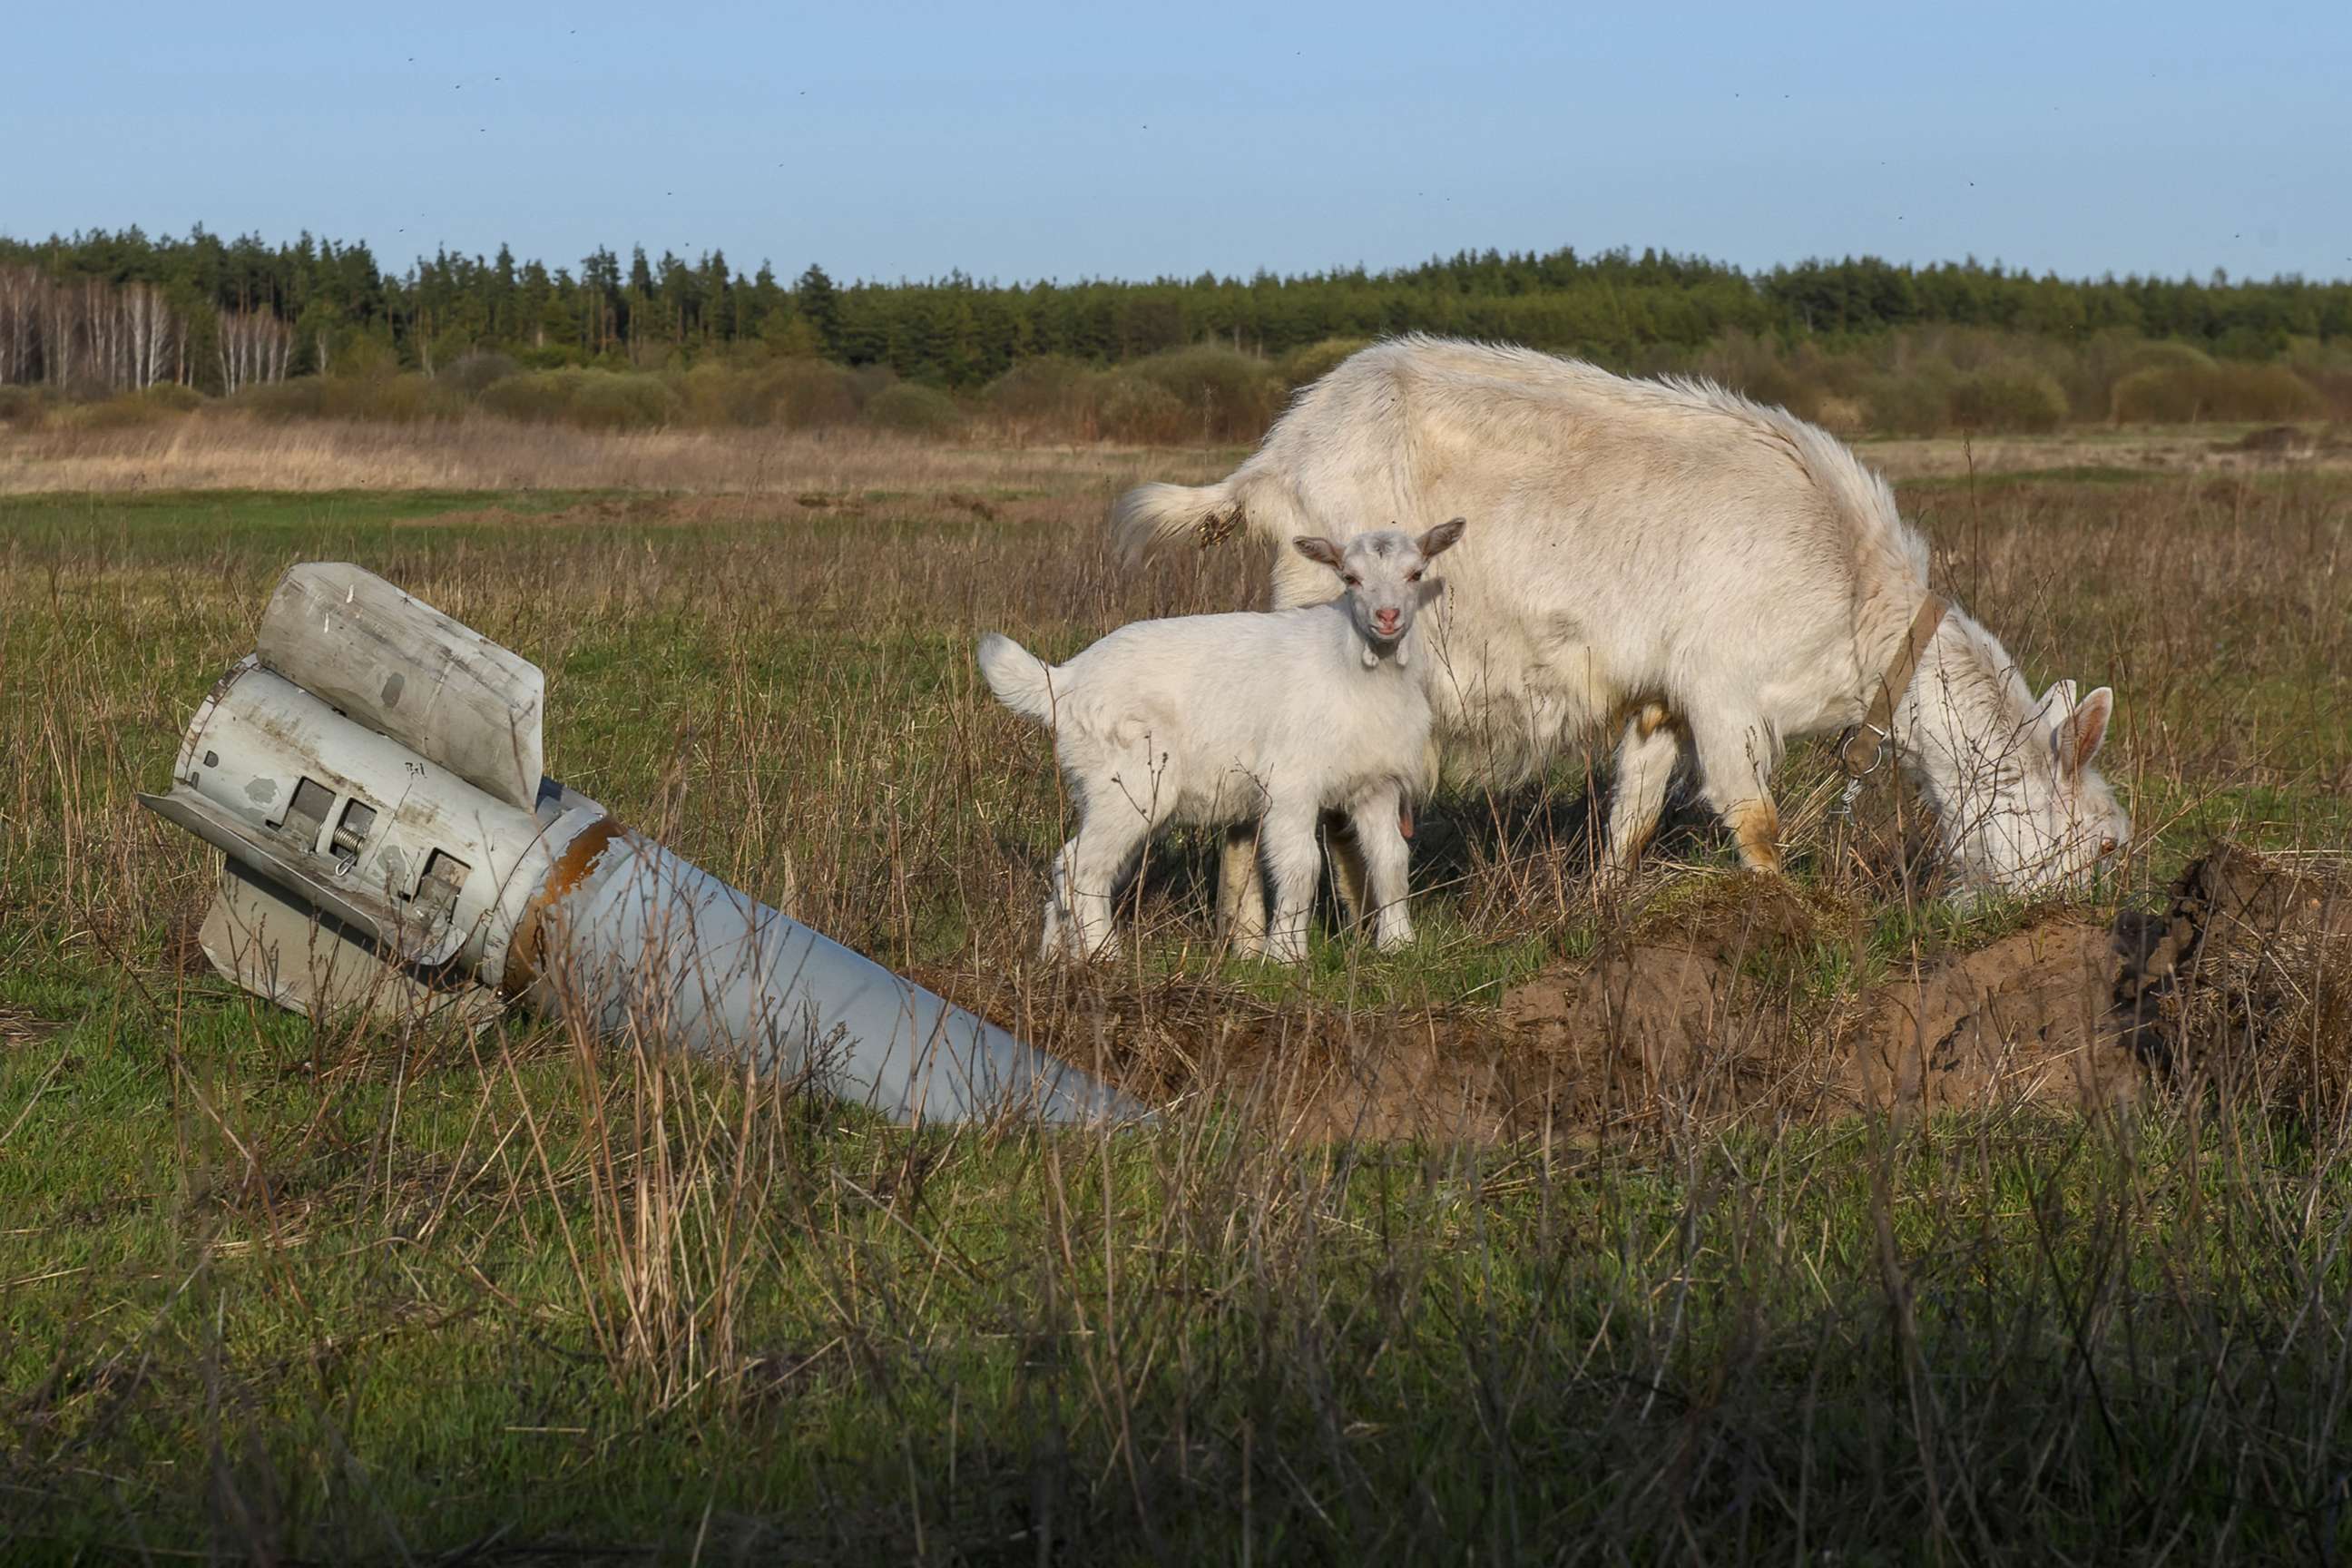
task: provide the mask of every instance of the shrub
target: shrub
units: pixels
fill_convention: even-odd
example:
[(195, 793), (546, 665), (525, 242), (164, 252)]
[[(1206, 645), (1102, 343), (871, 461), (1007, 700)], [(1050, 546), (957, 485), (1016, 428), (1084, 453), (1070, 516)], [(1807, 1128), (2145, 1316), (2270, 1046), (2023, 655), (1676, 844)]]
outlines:
[(952, 397), (932, 387), (903, 383), (886, 387), (865, 404), (865, 420), (877, 427), (914, 435), (942, 437), (957, 433), (964, 423), (964, 414)]
[(171, 398), (152, 398), (139, 392), (123, 392), (103, 400), (87, 404), (73, 412), (71, 424), (86, 429), (100, 430), (131, 428), (152, 425), (184, 416), (190, 409)]
[(201, 408), (206, 401), (205, 397), (194, 387), (165, 381), (148, 387), (140, 395), (150, 405), (173, 413), (190, 413)]
[(1349, 357), (1370, 344), (1370, 340), (1352, 337), (1331, 337), (1293, 350), (1279, 361), (1280, 374), (1289, 387), (1296, 389), (1318, 380)]
[(278, 383), (252, 384), (222, 401), (221, 406), (274, 423), (312, 418), (361, 419), (406, 423), (461, 416), (467, 400), (456, 387), (417, 373), (364, 377), (303, 376)]
[(899, 382), (897, 373), (887, 365), (876, 363), (849, 368), (845, 371), (850, 381), (853, 394), (860, 406), (872, 398)]
[(845, 368), (821, 360), (797, 358), (777, 361), (754, 374), (754, 405), (759, 411), (758, 423), (774, 424), (795, 429), (855, 422), (863, 402), (857, 379)]
[(2143, 370), (2211, 370), (2216, 363), (2210, 355), (2191, 345), (2169, 340), (2142, 342), (2128, 350), (2121, 356), (2116, 367), (2118, 377)]
[(670, 380), (669, 386), (681, 404), (681, 417), (687, 422), (700, 426), (749, 426), (761, 424), (764, 417), (756, 375), (716, 363), (705, 363)]
[(328, 417), (378, 420), (404, 423), (463, 416), (469, 400), (464, 390), (447, 380), (446, 373), (437, 378), (412, 373), (364, 377), (332, 376), (321, 383), (320, 412)]
[(1890, 373), (1873, 377), (1865, 384), (1864, 395), (1871, 428), (1885, 434), (1927, 436), (1941, 432), (1950, 423), (1951, 375), (1938, 367), (1921, 365), (1906, 371)]
[(2327, 417), (2336, 422), (2352, 421), (2352, 371), (2321, 369), (2303, 373), (2303, 378), (2311, 385)]
[(589, 429), (621, 430), (658, 427), (669, 424), (677, 412), (677, 400), (657, 377), (577, 371), (576, 373), (553, 373), (575, 378), (569, 416), (571, 422)]
[(0, 384), (0, 425), (21, 428), (30, 428), (43, 422), (46, 415), (46, 401), (38, 390), (29, 386)]
[[(1286, 397), (1287, 387), (1265, 361), (1226, 347), (1202, 345), (1152, 354), (1125, 368), (1127, 373), (1169, 395), (1186, 416), (1181, 432), (1160, 439), (1186, 438), (1194, 434), (1228, 441), (1253, 441), (1262, 436)], [(1107, 426), (1112, 422), (1107, 408), (1103, 416)]]
[(223, 399), (223, 406), (273, 423), (324, 416), (326, 379), (308, 376), (284, 382), (250, 384)]
[(1065, 434), (1079, 435), (1091, 429), (1103, 375), (1076, 360), (1064, 355), (1043, 355), (1018, 363), (986, 387), (982, 398), (992, 412), (1007, 422), (1026, 426), (1049, 426)]
[(1871, 428), (1870, 406), (1860, 399), (1826, 394), (1820, 398), (1812, 416), (1813, 421), (1832, 434), (1843, 438), (1850, 438), (1866, 434)]
[(1708, 382), (1763, 403), (1781, 404), (1790, 381), (1777, 348), (1769, 342), (1736, 328), (1694, 352), (1680, 368), (1683, 374)]
[(642, 374), (583, 370), (564, 370), (518, 374), (492, 383), (480, 395), (481, 407), (504, 416), (534, 423), (568, 423), (593, 429), (619, 430), (656, 427), (670, 423), (678, 410), (678, 399), (658, 377)]
[(1095, 434), (1105, 438), (1142, 443), (1171, 443), (1183, 440), (1195, 426), (1183, 402), (1161, 384), (1131, 373), (1113, 372), (1103, 378), (1095, 405)]
[(397, 352), (386, 332), (347, 327), (332, 333), (327, 373), (339, 377), (362, 378), (381, 378), (398, 374), (400, 368)]
[(1760, 363), (1739, 374), (1720, 378), (1720, 384), (1758, 404), (1782, 409), (1802, 419), (1818, 420), (1822, 395), (1786, 365), (1776, 363)]
[[(446, 382), (467, 397), (475, 397), (497, 382), (520, 373), (521, 367), (509, 355), (499, 353), (476, 352), (461, 355), (435, 379)], [(354, 374), (361, 367), (353, 366)]]
[(2112, 395), (2112, 416), (2117, 423), (2189, 423), (2209, 420), (2280, 421), (2307, 416), (2321, 410), (2320, 393), (2284, 365), (2217, 364), (2209, 362), (2204, 366), (2152, 367), (2135, 371), (2116, 382)]
[(2024, 366), (1980, 369), (1964, 374), (1951, 386), (1947, 403), (1950, 421), (1965, 429), (2006, 432), (2042, 433), (2056, 429), (2065, 419), (2069, 411), (2066, 395), (2054, 377), (2042, 371)]

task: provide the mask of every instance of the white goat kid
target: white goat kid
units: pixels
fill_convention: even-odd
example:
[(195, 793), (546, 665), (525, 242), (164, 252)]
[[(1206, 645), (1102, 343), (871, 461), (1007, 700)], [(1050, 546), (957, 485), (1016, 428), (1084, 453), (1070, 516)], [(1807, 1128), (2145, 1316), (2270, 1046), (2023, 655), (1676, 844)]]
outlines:
[[(1750, 868), (1777, 868), (1779, 826), (1768, 785), (1787, 740), (1854, 725), (1872, 712), (1882, 684), (1899, 685), (1883, 727), (1931, 799), (1947, 851), (1968, 883), (2032, 890), (2077, 879), (2128, 836), (2129, 822), (2093, 764), (2113, 709), (2105, 688), (2075, 703), (2066, 682), (2036, 702), (1997, 639), (1964, 614), (1927, 607), (1927, 552), (1883, 481), (1822, 429), (1705, 383), (1633, 380), (1534, 352), (1414, 336), (1362, 350), (1300, 395), (1249, 460), (1212, 487), (1143, 486), (1121, 498), (1112, 526), (1129, 561), (1176, 539), (1331, 531), (1361, 516), (1479, 516), (1480, 535), (1448, 563), (1449, 601), (1430, 625), (1433, 701), (1448, 771), (1505, 783), (1535, 775), (1563, 743), (1619, 738), (1606, 869), (1622, 874), (1654, 830), (1677, 758), (1689, 746), (1706, 801), (1727, 819)], [(1227, 875), (1220, 903), (1244, 932), (1260, 918), (1248, 880)], [(1316, 592), (1296, 561), (1276, 562), (1273, 604), (1298, 604)]]
[[(1408, 850), (1399, 822), (1407, 800), (1430, 785), (1432, 704), (1413, 656), (1418, 612), (1443, 592), (1430, 567), (1463, 533), (1458, 518), (1419, 536), (1388, 529), (1356, 535), (1342, 548), (1319, 536), (1295, 539), (1299, 560), (1339, 575), (1340, 597), (1306, 608), (1154, 619), (1116, 629), (1060, 667), (1050, 667), (1000, 634), (981, 640), (978, 660), (992, 692), (1013, 710), (1049, 726), (1080, 822), (1076, 835), (1056, 857), (1043, 941), (1045, 955), (1106, 956), (1118, 951), (1111, 921), (1113, 898), (1151, 834), (1164, 824), (1255, 825), (1276, 910), (1267, 950), (1285, 963), (1302, 961), (1319, 863), (1317, 826), (1326, 809), (1346, 813), (1360, 849), (1378, 945), (1387, 950), (1412, 938), (1406, 908)], [(1224, 875), (1258, 879), (1255, 859), (1236, 870), (1229, 859)]]

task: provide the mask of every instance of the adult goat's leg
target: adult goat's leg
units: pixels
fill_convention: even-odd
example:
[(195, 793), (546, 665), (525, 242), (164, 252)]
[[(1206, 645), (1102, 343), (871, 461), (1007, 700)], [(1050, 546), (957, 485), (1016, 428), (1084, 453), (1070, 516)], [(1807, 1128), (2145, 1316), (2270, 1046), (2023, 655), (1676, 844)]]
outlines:
[(1219, 927), (1238, 954), (1255, 956), (1265, 951), (1266, 910), (1260, 860), (1258, 823), (1253, 821), (1227, 827), (1220, 851), (1217, 890)]
[(1681, 740), (1664, 707), (1648, 703), (1627, 723), (1615, 756), (1615, 776), (1601, 871), (1603, 881), (1616, 883), (1629, 879), (1639, 858), (1654, 835), (1664, 806), (1674, 770), (1681, 752)]
[(1330, 861), (1334, 886), (1340, 904), (1340, 923), (1351, 925), (1363, 920), (1373, 907), (1368, 900), (1368, 854), (1359, 821), (1343, 812), (1334, 810), (1321, 815), (1323, 842)]
[(1777, 752), (1765, 723), (1742, 712), (1737, 717), (1724, 717), (1718, 709), (1713, 718), (1695, 710), (1689, 722), (1705, 798), (1732, 829), (1742, 862), (1749, 870), (1778, 874), (1781, 869), (1779, 817), (1768, 788)]

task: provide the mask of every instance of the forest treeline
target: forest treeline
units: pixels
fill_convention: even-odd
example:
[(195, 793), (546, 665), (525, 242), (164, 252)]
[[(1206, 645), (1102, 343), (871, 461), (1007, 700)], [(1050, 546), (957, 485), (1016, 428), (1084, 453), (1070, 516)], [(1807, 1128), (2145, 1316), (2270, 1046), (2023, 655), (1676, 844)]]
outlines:
[[(1236, 427), (1256, 420), (1255, 405), (1350, 344), (1414, 330), (1526, 343), (1633, 371), (1697, 370), (1855, 429), (1981, 423), (2028, 428), (2071, 418), (2283, 416), (2339, 410), (2352, 379), (2352, 282), (2039, 276), (1970, 261), (1915, 268), (1864, 257), (1756, 271), (1659, 252), (1465, 253), (1386, 272), (999, 284), (956, 275), (919, 282), (838, 282), (815, 265), (785, 280), (766, 261), (746, 273), (716, 250), (692, 258), (599, 250), (575, 267), (440, 252), (395, 272), (362, 242), (148, 236), (134, 228), (0, 243), (0, 382), (80, 398), (169, 385), (236, 397), (299, 379), (437, 382), (463, 364), (456, 384), (405, 392), (373, 412), (468, 406), (495, 382), (535, 376), (532, 392), (509, 386), (507, 403), (614, 424), (756, 416), (798, 405), (861, 412), (887, 380), (916, 423), (1050, 402), (1097, 435)], [(1234, 363), (1200, 381), (1209, 344), (1257, 366), (1265, 385), (1239, 396)], [(322, 393), (277, 400), (287, 408), (369, 400)], [(1892, 384), (1916, 370), (1933, 385), (1906, 403)], [(622, 372), (633, 387), (581, 380), (581, 371)], [(751, 389), (763, 372), (798, 390)]]

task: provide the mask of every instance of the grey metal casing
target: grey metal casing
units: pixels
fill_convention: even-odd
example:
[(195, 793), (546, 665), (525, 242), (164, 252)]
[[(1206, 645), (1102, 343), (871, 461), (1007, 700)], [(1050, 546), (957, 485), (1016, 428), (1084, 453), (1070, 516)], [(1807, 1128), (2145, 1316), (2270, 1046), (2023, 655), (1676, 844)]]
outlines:
[[(378, 943), (393, 962), (426, 970), (454, 965), (479, 984), (499, 984), (515, 926), (569, 839), (604, 814), (587, 804), (544, 823), (533, 811), (493, 797), (442, 765), (355, 721), (250, 658), (231, 670), (201, 708), (180, 753), (173, 790), (142, 802)], [(308, 796), (315, 810), (297, 810)]]
[(636, 1046), (668, 1045), (796, 1079), (904, 1122), (963, 1121), (1013, 1112), (1055, 1121), (1142, 1120), (1149, 1114), (1133, 1100), (610, 822), (602, 805), (539, 774), (543, 678), (536, 667), (355, 565), (314, 563), (292, 568), (269, 603), (257, 652), (235, 665), (200, 704), (177, 758), (171, 789), (141, 803), (221, 849), (228, 862), (200, 940), (217, 970), (248, 990), (318, 1016), (357, 1005), (481, 1021), (495, 1015), (501, 991), (581, 1021), (604, 1038)]
[(362, 568), (341, 563), (310, 563), (291, 567), (268, 602), (256, 642), (260, 663), (364, 725), (511, 805), (531, 809), (543, 773), (544, 675), (535, 665)]
[(898, 1122), (961, 1121), (1016, 1113), (1062, 1122), (1137, 1119), (1143, 1110), (1125, 1095), (725, 883), (656, 844), (624, 832), (604, 847), (580, 882), (541, 916), (541, 977), (534, 998), (544, 1007), (585, 1018), (609, 1038), (670, 1041), (782, 1078), (798, 1079), (843, 1101), (862, 1104)]

